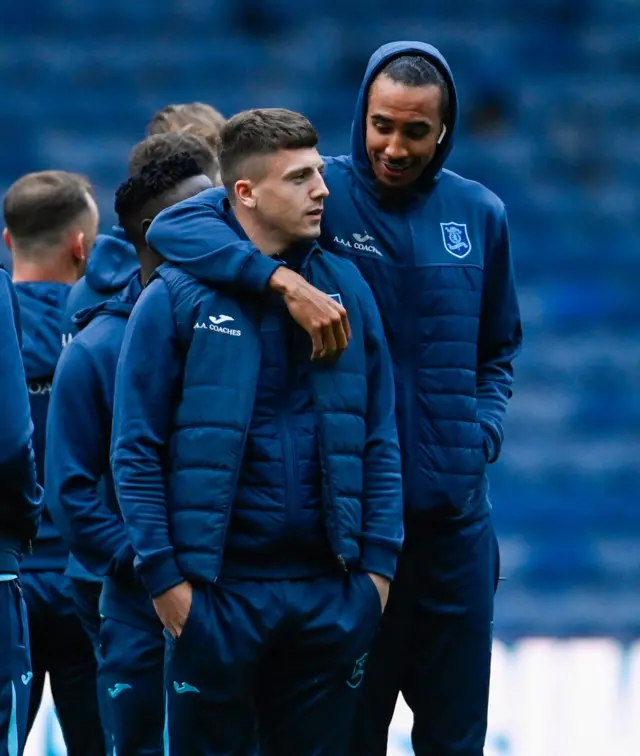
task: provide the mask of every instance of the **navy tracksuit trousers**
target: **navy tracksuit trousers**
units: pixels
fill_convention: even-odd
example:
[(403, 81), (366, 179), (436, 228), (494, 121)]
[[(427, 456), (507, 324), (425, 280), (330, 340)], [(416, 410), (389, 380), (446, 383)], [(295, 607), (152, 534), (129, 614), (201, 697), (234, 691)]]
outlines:
[(101, 692), (107, 702), (108, 716), (115, 753), (119, 756), (163, 756), (164, 750), (165, 708), (164, 673), (165, 640), (159, 620), (157, 627), (142, 627), (108, 617), (103, 619), (100, 631), (101, 665), (99, 677)]
[(20, 756), (25, 746), (30, 693), (33, 676), (31, 669), (29, 636), (26, 607), (22, 597), (22, 592), (18, 579), (0, 582), (0, 756)]
[(108, 753), (110, 755), (112, 740), (108, 719), (108, 705), (99, 682), (101, 661), (100, 657), (100, 621), (99, 602), (102, 586), (101, 582), (75, 578), (70, 578), (68, 584), (69, 591), (73, 599), (76, 613), (87, 636), (91, 642), (98, 667), (97, 680), (97, 692), (99, 713)]
[(78, 616), (67, 577), (58, 571), (31, 571), (22, 573), (21, 579), (28, 616), (33, 676), (30, 695), (28, 729), (30, 729), (39, 708), (46, 674), (49, 673), (53, 698), (69, 756), (105, 756), (105, 744), (98, 706), (97, 687), (97, 665), (93, 647)]
[(491, 654), (494, 596), (499, 576), (499, 554), (490, 514), (471, 522), (444, 516), (441, 511), (405, 517), (406, 538), (388, 603), (369, 661), (356, 717), (350, 756), (386, 756), (388, 730), (400, 691), (414, 714), (412, 745), (416, 756), (482, 756), (486, 736)]
[(242, 580), (220, 579), (216, 584), (194, 586), (193, 603), (181, 636), (176, 640), (168, 639), (166, 675), (170, 753), (193, 756), (254, 756), (259, 750), (260, 756), (343, 756), (347, 753), (352, 720), (365, 671), (365, 662), (380, 618), (381, 606), (377, 588), (365, 573), (292, 580)]

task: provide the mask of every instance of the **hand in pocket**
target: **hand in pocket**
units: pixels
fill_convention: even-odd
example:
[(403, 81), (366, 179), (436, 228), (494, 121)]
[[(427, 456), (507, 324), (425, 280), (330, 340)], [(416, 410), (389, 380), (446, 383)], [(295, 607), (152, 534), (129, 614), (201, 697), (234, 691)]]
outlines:
[(154, 599), (153, 602), (156, 612), (164, 626), (172, 637), (177, 640), (181, 634), (191, 609), (193, 598), (193, 589), (190, 583), (185, 581), (163, 593)]

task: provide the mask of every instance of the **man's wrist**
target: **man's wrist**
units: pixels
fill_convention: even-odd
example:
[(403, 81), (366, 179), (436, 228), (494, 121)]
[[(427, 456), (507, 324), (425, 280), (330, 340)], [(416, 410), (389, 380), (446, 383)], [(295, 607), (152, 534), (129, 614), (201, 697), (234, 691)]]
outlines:
[(284, 266), (279, 266), (273, 273), (269, 280), (269, 288), (275, 292), (284, 295), (291, 293), (298, 284), (299, 275), (290, 269)]

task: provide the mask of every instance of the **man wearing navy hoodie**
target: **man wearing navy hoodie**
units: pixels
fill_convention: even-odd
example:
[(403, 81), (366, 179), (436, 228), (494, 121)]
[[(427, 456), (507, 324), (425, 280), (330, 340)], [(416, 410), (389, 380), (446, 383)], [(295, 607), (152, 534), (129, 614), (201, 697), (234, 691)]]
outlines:
[(226, 287), (210, 288), (173, 266), (162, 265), (136, 305), (127, 326), (116, 376), (111, 466), (120, 504), (138, 559), (138, 570), (168, 634), (166, 678), (170, 751), (191, 756), (253, 754), (257, 741), (261, 755), (340, 756), (348, 749), (352, 713), (365, 672), (365, 662), (394, 572), (402, 540), (400, 457), (395, 423), (392, 367), (378, 313), (369, 289), (353, 264), (325, 252), (316, 244), (326, 191), (315, 131), (304, 116), (281, 109), (242, 112), (228, 121), (221, 133), (220, 166), (231, 201), (220, 195), (218, 209), (235, 229), (323, 292), (322, 304), (340, 319), (345, 307), (351, 312), (351, 347), (333, 365), (312, 359), (305, 333), (292, 321), (278, 294), (251, 300)]
[[(494, 595), (499, 571), (498, 552), (490, 511), (486, 467), (498, 459), (503, 438), (503, 419), (512, 384), (512, 362), (520, 349), (522, 336), (504, 205), (490, 190), (443, 168), (453, 144), (458, 112), (456, 89), (447, 63), (435, 48), (419, 42), (393, 42), (378, 49), (370, 59), (356, 105), (350, 155), (327, 159), (326, 182), (331, 192), (323, 219), (321, 242), (332, 251), (353, 261), (371, 286), (384, 322), (395, 370), (398, 425), (402, 450), (406, 543), (365, 682), (352, 753), (373, 756), (386, 753), (387, 732), (400, 690), (414, 713), (413, 746), (417, 756), (480, 756), (485, 739), (490, 671)], [(316, 353), (335, 354), (336, 343), (344, 342), (344, 324), (336, 320), (331, 328), (318, 322), (311, 306), (321, 294), (310, 292), (307, 284), (233, 235), (218, 210), (216, 190), (160, 214), (147, 235), (152, 248), (206, 282), (231, 284), (248, 295), (261, 296), (265, 290), (281, 292), (293, 318), (311, 335)]]
[[(34, 428), (34, 445), (39, 483), (44, 483), (44, 467), (46, 420), (54, 371), (62, 348), (60, 323), (69, 290), (83, 270), (97, 232), (98, 214), (91, 187), (83, 177), (62, 171), (45, 171), (26, 175), (11, 185), (4, 199), (4, 240), (13, 257), (13, 278), (20, 308), (23, 336), (22, 352)], [(21, 567), (23, 587), (28, 613), (33, 671), (29, 712), (29, 729), (39, 708), (46, 672), (50, 676), (52, 692), (69, 754), (104, 754), (97, 706), (96, 667), (92, 646), (76, 613), (70, 583), (64, 576), (68, 552), (45, 508), (38, 537)]]
[(8, 273), (0, 266), (0, 415), (2, 419), (0, 425), (0, 753), (22, 755), (25, 746), (30, 690), (33, 674), (31, 668), (27, 614), (18, 577), (22, 555), (36, 534), (43, 506), (42, 491), (38, 484), (32, 441), (33, 426), (21, 353), (21, 327), (18, 301)]
[(100, 632), (101, 661), (98, 682), (107, 704), (107, 718), (115, 752), (120, 756), (162, 756), (165, 713), (163, 674), (165, 644), (161, 625), (148, 594), (134, 573), (134, 553), (121, 516), (110, 473), (109, 456), (116, 365), (128, 317), (145, 284), (161, 260), (145, 244), (144, 236), (150, 221), (161, 209), (213, 185), (198, 163), (200, 148), (198, 137), (170, 133), (145, 140), (149, 160), (117, 190), (115, 207), (119, 223), (136, 247), (140, 270), (117, 297), (76, 314), (75, 320), (80, 331), (64, 350), (56, 370), (47, 426), (48, 449), (46, 458), (47, 492), (54, 519), (71, 551), (84, 567), (105, 581), (100, 604), (103, 617)]
[[(129, 161), (129, 174), (133, 175), (154, 158), (162, 158), (164, 143), (156, 139), (168, 133), (179, 134), (186, 138), (185, 150), (190, 151), (214, 185), (219, 185), (219, 169), (215, 151), (215, 144), (221, 127), (225, 120), (221, 114), (209, 105), (197, 103), (191, 103), (170, 105), (155, 113), (147, 127), (148, 138), (139, 143), (133, 148)], [(87, 265), (85, 274), (71, 290), (63, 322), (63, 337), (66, 344), (78, 330), (72, 317), (79, 311), (98, 304), (111, 298), (124, 289), (138, 271), (138, 261), (135, 248), (120, 225), (115, 225), (109, 234), (99, 234)], [(200, 148), (194, 149), (193, 137), (200, 139)], [(153, 155), (157, 147), (159, 155)]]

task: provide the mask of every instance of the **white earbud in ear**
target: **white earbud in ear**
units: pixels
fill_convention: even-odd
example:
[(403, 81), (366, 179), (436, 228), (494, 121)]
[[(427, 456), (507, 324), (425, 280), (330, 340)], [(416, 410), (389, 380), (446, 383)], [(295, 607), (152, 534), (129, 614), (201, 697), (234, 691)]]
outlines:
[(437, 143), (439, 146), (442, 142), (447, 132), (447, 128), (445, 124), (443, 124), (442, 130), (440, 135), (438, 138)]

